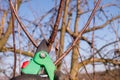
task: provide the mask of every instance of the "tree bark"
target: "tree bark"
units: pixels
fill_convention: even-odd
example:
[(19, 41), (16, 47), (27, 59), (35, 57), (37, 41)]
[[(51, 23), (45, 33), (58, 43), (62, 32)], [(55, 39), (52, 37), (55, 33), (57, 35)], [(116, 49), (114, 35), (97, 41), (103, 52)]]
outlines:
[[(71, 73), (70, 71), (71, 75), (71, 79), (74, 80), (78, 80), (78, 78), (77, 77), (79, 68), (78, 67), (78, 55), (79, 57), (78, 53), (79, 55), (78, 48), (79, 45), (80, 39), (75, 46), (74, 46), (72, 54), (72, 61), (71, 65), (72, 63), (71, 68)], [(77, 35), (78, 35), (78, 24), (79, 26), (78, 22), (79, 24), (80, 15), (77, 13), (80, 12), (80, 0), (77, 0), (77, 10), (75, 23), (74, 34)], [(72, 37), (75, 39), (77, 37)]]
[(77, 49), (79, 45), (79, 41), (74, 47), (72, 50), (73, 51), (72, 54), (72, 59), (71, 66), (71, 70), (70, 75), (71, 73), (71, 79), (74, 80), (78, 80), (77, 76), (78, 77), (79, 64), (78, 63), (78, 58), (79, 54), (78, 56), (79, 53)]
[[(67, 0), (65, 3), (64, 15), (63, 18), (61, 30), (60, 37), (60, 48), (58, 56), (59, 58), (61, 56), (64, 50), (64, 40), (66, 29), (66, 21), (68, 13), (68, 9), (70, 0)], [(58, 67), (59, 70), (61, 68), (61, 64), (59, 64)]]

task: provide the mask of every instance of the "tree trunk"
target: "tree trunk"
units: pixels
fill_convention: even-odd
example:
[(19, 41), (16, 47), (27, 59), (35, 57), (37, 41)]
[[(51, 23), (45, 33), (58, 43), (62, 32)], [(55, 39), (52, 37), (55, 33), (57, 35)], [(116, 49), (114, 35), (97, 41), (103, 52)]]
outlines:
[(78, 80), (78, 73), (79, 69), (78, 58), (79, 54), (78, 56), (79, 53), (77, 47), (78, 49), (79, 43), (79, 41), (73, 49), (72, 56), (71, 69), (71, 73), (70, 71), (71, 77), (71, 79), (74, 80)]
[[(78, 80), (78, 73), (79, 69), (78, 64), (79, 66), (78, 61), (78, 55), (79, 57), (78, 53), (79, 54), (78, 50), (79, 46), (79, 42), (81, 41), (78, 41), (78, 42), (74, 47), (72, 51), (73, 51), (72, 54), (72, 59), (71, 66), (71, 70), (70, 75), (71, 73), (71, 79), (74, 80)], [(78, 28), (80, 16), (78, 13), (81, 11), (80, 8), (80, 0), (75, 1), (77, 2), (77, 9), (76, 18), (74, 26), (75, 26), (74, 29), (74, 35), (78, 35)], [(77, 37), (73, 36), (74, 39)]]

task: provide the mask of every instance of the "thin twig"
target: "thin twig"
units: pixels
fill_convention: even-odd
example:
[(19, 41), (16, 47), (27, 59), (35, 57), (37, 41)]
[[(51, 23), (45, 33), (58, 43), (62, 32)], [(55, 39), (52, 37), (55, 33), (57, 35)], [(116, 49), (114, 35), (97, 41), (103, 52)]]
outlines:
[(74, 42), (72, 44), (64, 53), (56, 62), (55, 60), (55, 65), (56, 65), (69, 53), (73, 47), (81, 37), (82, 35), (88, 27), (91, 21), (94, 16), (97, 9), (98, 8), (101, 1), (102, 0), (98, 0), (98, 1), (95, 6), (95, 7), (92, 12), (86, 24), (82, 30), (76, 38)]
[(16, 46), (15, 42), (16, 44), (15, 39), (15, 35), (14, 30), (15, 32), (14, 28), (15, 30), (14, 23), (14, 13), (12, 12), (11, 11), (12, 15), (12, 27), (13, 25), (12, 29), (13, 37), (13, 41), (14, 53), (14, 64), (13, 73), (13, 77), (15, 77), (16, 71), (16, 62), (17, 58), (16, 53)]
[[(94, 61), (95, 56), (95, 54), (93, 57), (93, 80), (96, 80), (96, 77), (95, 74), (96, 76), (95, 71), (95, 59)], [(94, 31), (96, 30), (93, 30), (92, 35), (92, 54), (94, 54), (94, 37), (96, 36), (94, 36), (95, 32)], [(93, 28), (95, 25), (95, 17), (94, 15), (93, 22)], [(94, 0), (94, 6), (96, 4), (96, 0)]]
[(21, 28), (20, 28), (19, 24), (17, 24), (18, 26), (18, 36), (19, 44), (19, 48), (20, 52), (18, 62), (19, 60), (19, 74), (21, 71), (21, 56), (22, 52), (21, 47), (21, 41), (22, 43), (20, 33)]
[(98, 50), (96, 51), (98, 52), (96, 52), (92, 55), (89, 57), (91, 58), (98, 53), (103, 49), (108, 46), (120, 41), (120, 40), (118, 41), (114, 41), (110, 43), (106, 44), (103, 46)]
[(36, 48), (38, 45), (37, 44), (32, 37), (27, 31), (24, 25), (21, 21), (19, 17), (18, 18), (18, 14), (17, 14), (15, 9), (11, 0), (9, 0), (10, 6), (11, 6), (11, 10), (12, 10), (18, 22), (25, 33), (30, 40)]
[(83, 62), (83, 60), (78, 48), (77, 49), (79, 53), (78, 55), (79, 55), (81, 62), (84, 68), (89, 80), (92, 80), (85, 66)]
[[(93, 80), (97, 80), (95, 78), (95, 60), (94, 62), (95, 54), (93, 57)], [(94, 54), (94, 31), (93, 29), (92, 36), (92, 54)], [(94, 25), (95, 20), (95, 16), (93, 20), (93, 25)], [(95, 26), (93, 26), (93, 27), (94, 27)]]

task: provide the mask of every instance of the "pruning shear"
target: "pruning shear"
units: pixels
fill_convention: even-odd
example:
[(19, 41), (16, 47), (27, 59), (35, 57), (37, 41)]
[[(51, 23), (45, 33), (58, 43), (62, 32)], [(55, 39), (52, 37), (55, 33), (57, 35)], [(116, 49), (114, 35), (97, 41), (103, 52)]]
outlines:
[(46, 73), (47, 73), (48, 76), (50, 80), (54, 80), (54, 72), (56, 69), (56, 68), (53, 62), (48, 54), (48, 52), (47, 41), (45, 40), (43, 40), (38, 47), (35, 54), (33, 58), (29, 61), (24, 62), (21, 69), (21, 72), (25, 74), (32, 74), (39, 75), (39, 72), (43, 70), (41, 69), (44, 68)]

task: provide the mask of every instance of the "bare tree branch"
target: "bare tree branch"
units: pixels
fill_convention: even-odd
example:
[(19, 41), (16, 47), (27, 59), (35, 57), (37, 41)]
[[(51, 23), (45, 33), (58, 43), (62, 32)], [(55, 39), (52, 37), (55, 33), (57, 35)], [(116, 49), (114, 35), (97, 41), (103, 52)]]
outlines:
[[(34, 55), (34, 54), (28, 51), (24, 51), (17, 49), (16, 48), (16, 53), (19, 54), (20, 54), (21, 51), (21, 54), (26, 56), (33, 57)], [(0, 51), (3, 52), (11, 51), (12, 52), (15, 50), (12, 48), (3, 47), (2, 51), (1, 49)]]
[(13, 42), (14, 52), (13, 50), (14, 54), (14, 64), (13, 73), (13, 77), (15, 77), (16, 71), (16, 62), (17, 58), (16, 53), (16, 48), (15, 35), (15, 31), (14, 33), (15, 29), (14, 24), (15, 16), (14, 18), (14, 13), (12, 11), (11, 15), (12, 13), (12, 28), (13, 38)]
[[(103, 24), (99, 26), (95, 26), (86, 30), (84, 33), (90, 32), (93, 31), (99, 30), (105, 27), (111, 23), (111, 22), (120, 18), (120, 15), (117, 16), (112, 18), (108, 20)], [(68, 34), (69, 32), (69, 36), (70, 35), (73, 37), (79, 36), (78, 35), (73, 33), (68, 26), (66, 30)], [(79, 31), (79, 33), (80, 33), (80, 32)]]
[(55, 60), (55, 65), (59, 63), (71, 50), (73, 47), (81, 37), (82, 35), (88, 27), (91, 21), (94, 16), (97, 9), (101, 1), (102, 0), (98, 0), (98, 1), (95, 6), (95, 7), (92, 12), (85, 26), (84, 27), (75, 40), (72, 44), (64, 53), (56, 62)]
[[(58, 56), (59, 58), (62, 54), (64, 50), (64, 42), (65, 38), (66, 26), (67, 22), (66, 19), (67, 21), (68, 12), (69, 4), (70, 0), (66, 0), (65, 3), (64, 15), (63, 16), (61, 29), (60, 38), (60, 47)], [(60, 69), (61, 65), (58, 65), (58, 69)]]
[(97, 52), (90, 56), (90, 58), (91, 58), (98, 53), (100, 53), (101, 50), (107, 46), (108, 46), (120, 41), (120, 40), (118, 41), (114, 41), (110, 43), (106, 44), (100, 48), (100, 49), (96, 51)]
[(9, 0), (10, 5), (13, 12), (17, 20), (21, 27), (24, 31), (27, 36), (33, 44), (36, 48), (38, 45), (37, 44), (31, 36), (27, 31), (24, 25), (21, 21), (17, 14), (15, 9), (11, 0)]
[(87, 29), (84, 33), (90, 32), (96, 30), (98, 30), (105, 27), (113, 21), (120, 18), (120, 15), (119, 15), (115, 17), (114, 17), (109, 20), (108, 20), (103, 24), (99, 26), (97, 26)]
[[(94, 62), (98, 62), (107, 63), (112, 63), (113, 64), (120, 65), (120, 61), (111, 59), (104, 59), (94, 58)], [(86, 65), (93, 63), (93, 58), (89, 59), (87, 59), (82, 62), (79, 63), (79, 68), (83, 67), (83, 64)]]
[[(86, 73), (89, 78), (89, 80), (92, 80), (85, 66), (83, 62), (83, 60), (78, 48), (77, 49), (79, 53), (79, 55), (81, 62), (82, 63)], [(79, 65), (78, 64), (78, 66), (79, 66)]]
[[(7, 29), (5, 33), (4, 32), (4, 36), (0, 39), (0, 50), (4, 47), (7, 42), (9, 37), (12, 32), (12, 18), (10, 18), (10, 21), (9, 21)], [(22, 1), (20, 0), (18, 0), (17, 5), (18, 3), (18, 7), (19, 7)], [(4, 11), (5, 11), (5, 10), (4, 9)], [(6, 12), (6, 14), (7, 14), (7, 13)]]
[(60, 3), (59, 10), (58, 8), (58, 13), (54, 27), (51, 35), (50, 36), (49, 40), (48, 41), (49, 45), (48, 43), (49, 48), (49, 52), (54, 41), (57, 34), (59, 24), (62, 14), (62, 13), (64, 6), (65, 0), (61, 0)]

